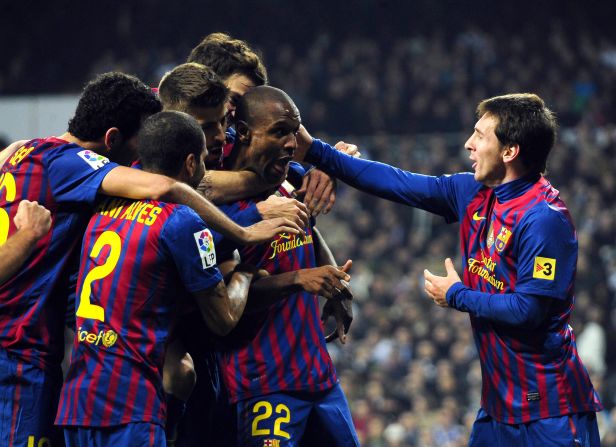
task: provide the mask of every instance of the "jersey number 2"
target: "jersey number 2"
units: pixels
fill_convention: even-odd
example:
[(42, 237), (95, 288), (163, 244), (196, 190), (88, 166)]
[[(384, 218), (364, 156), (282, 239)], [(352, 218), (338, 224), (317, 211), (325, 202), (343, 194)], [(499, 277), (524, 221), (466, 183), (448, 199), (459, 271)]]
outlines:
[(85, 278), (79, 299), (79, 305), (75, 314), (79, 317), (90, 319), (95, 319), (104, 322), (104, 310), (102, 306), (92, 304), (90, 300), (92, 285), (93, 281), (104, 278), (110, 274), (117, 265), (121, 252), (121, 240), (118, 234), (112, 231), (104, 231), (95, 242), (89, 256), (93, 259), (97, 258), (104, 247), (109, 246), (109, 254), (103, 264), (95, 267), (89, 271)]

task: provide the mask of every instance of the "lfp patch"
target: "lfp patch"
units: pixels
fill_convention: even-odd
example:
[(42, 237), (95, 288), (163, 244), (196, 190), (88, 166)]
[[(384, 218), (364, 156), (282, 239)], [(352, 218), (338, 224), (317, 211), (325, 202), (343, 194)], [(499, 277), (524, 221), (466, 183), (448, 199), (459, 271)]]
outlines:
[(194, 233), (194, 236), (202, 262), (203, 267), (204, 269), (209, 268), (216, 265), (216, 256), (213, 238), (212, 234), (209, 229), (205, 229)]
[(95, 152), (88, 150), (84, 150), (77, 153), (77, 155), (83, 159), (89, 165), (95, 170), (100, 168), (109, 163), (109, 159)]

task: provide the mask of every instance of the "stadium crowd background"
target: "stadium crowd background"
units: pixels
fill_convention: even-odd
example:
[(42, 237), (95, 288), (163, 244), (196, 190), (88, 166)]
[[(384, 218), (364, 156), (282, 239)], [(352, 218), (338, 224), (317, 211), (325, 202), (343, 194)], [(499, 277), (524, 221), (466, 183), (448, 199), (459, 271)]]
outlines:
[[(460, 20), (469, 2), (417, 2), (412, 6), (393, 1), (357, 2), (353, 9), (330, 2), (306, 2), (295, 6), (293, 16), (275, 0), (262, 0), (250, 14), (240, 4), (204, 6), (195, 1), (182, 2), (185, 12), (195, 7), (192, 21), (176, 13), (171, 3), (144, 0), (97, 8), (94, 21), (86, 7), (70, 9), (68, 0), (41, 6), (41, 19), (34, 18), (18, 31), (9, 19), (27, 13), (29, 2), (2, 6), (7, 13), (1, 20), (5, 68), (0, 73), (0, 95), (75, 92), (95, 74), (115, 69), (136, 75), (154, 86), (165, 72), (184, 61), (191, 47), (210, 31), (226, 31), (255, 45), (262, 53), (273, 85), (283, 88), (294, 98), (310, 131), (332, 143), (340, 139), (358, 144), (364, 156), (421, 173), (434, 174), (471, 170), (462, 146), (475, 123), (474, 108), (479, 99), (508, 92), (532, 91), (538, 93), (558, 115), (561, 125), (560, 137), (549, 164), (548, 178), (559, 188), (576, 222), (580, 248), (577, 279), (577, 299), (572, 321), (582, 357), (607, 410), (599, 416), (603, 445), (616, 447), (616, 345), (607, 343), (616, 335), (616, 214), (616, 33), (608, 27), (616, 7), (605, 2), (597, 8), (571, 2), (551, 2), (520, 12), (506, 5), (484, 11), (476, 20)], [(436, 307), (423, 293), (422, 270), (443, 271), (442, 261), (458, 252), (457, 228), (425, 213), (373, 198), (341, 185), (333, 213), (318, 220), (338, 260), (354, 259), (352, 286), (356, 297), (355, 318), (347, 345), (329, 345), (349, 400), (360, 437), (364, 447), (425, 446), (464, 446), (479, 403), (481, 375), (467, 314)], [(75, 26), (54, 30), (52, 25), (66, 18), (75, 16)], [(475, 9), (485, 7), (489, 2), (475, 2)], [(72, 59), (71, 66), (57, 62)]]

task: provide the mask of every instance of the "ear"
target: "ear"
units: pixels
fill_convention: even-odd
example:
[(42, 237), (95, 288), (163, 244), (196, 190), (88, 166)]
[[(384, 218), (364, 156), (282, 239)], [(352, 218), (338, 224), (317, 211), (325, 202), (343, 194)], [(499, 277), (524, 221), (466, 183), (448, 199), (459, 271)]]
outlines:
[(198, 166), (198, 163), (194, 154), (190, 153), (187, 157), (184, 164), (185, 164), (185, 170), (188, 175), (189, 178), (193, 176), (197, 170)]
[(122, 143), (122, 135), (117, 127), (112, 127), (107, 130), (104, 137), (104, 142), (105, 148), (107, 152), (111, 152), (117, 145)]
[(503, 148), (502, 157), (504, 162), (506, 163), (510, 163), (517, 159), (520, 153), (520, 148), (518, 144), (514, 145), (506, 146)]
[(250, 129), (245, 121), (237, 121), (235, 125), (236, 132), (238, 140), (243, 144), (249, 144), (251, 140), (251, 133)]

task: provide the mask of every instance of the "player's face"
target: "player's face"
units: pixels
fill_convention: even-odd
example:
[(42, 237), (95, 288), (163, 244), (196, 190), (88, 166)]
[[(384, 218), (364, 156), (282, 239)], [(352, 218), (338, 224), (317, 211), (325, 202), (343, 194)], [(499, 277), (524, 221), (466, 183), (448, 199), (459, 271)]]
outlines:
[(206, 138), (208, 154), (205, 160), (206, 167), (211, 170), (220, 166), (223, 154), (223, 147), (225, 143), (226, 119), (225, 109), (226, 105), (224, 103), (217, 107), (190, 107), (188, 113), (195, 118), (201, 127), (204, 133)]
[(489, 186), (496, 186), (502, 183), (506, 175), (505, 164), (503, 160), (504, 145), (502, 145), (495, 134), (495, 129), (498, 123), (498, 119), (488, 114), (484, 114), (475, 125), (474, 132), (466, 142), (465, 147), (470, 153), (469, 157), (473, 162), (474, 176), (475, 180)]
[(224, 82), (227, 88), (230, 90), (230, 94), (228, 108), (228, 113), (234, 118), (237, 100), (251, 89), (255, 87), (254, 82), (244, 75), (235, 73), (228, 77)]
[(251, 129), (251, 142), (246, 151), (246, 165), (259, 174), (266, 181), (271, 184), (279, 184), (283, 182), (287, 175), (289, 164), (297, 147), (297, 134), (301, 121), (298, 109), (292, 103), (275, 101), (263, 106), (263, 116), (259, 117)]

